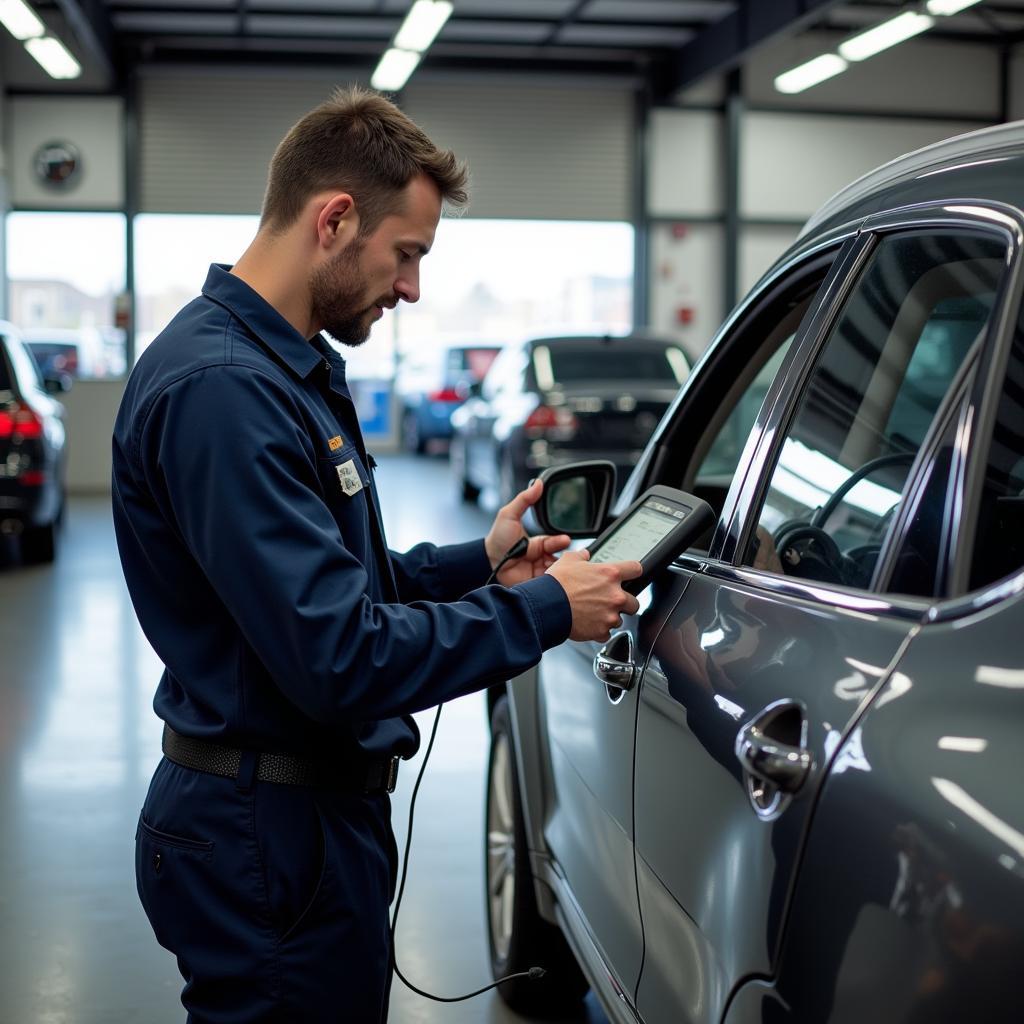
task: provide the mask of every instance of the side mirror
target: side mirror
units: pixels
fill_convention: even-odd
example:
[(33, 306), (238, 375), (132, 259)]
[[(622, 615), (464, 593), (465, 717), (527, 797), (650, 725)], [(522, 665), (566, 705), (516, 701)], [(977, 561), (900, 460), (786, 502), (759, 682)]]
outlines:
[(72, 378), (67, 374), (61, 374), (58, 376), (46, 376), (43, 381), (45, 391), (50, 395), (54, 395), (69, 392), (72, 386)]
[(460, 392), (463, 392), (467, 399), (480, 397), (482, 393), (482, 383), (479, 381), (468, 380), (460, 383), (459, 388)]
[(615, 492), (616, 470), (612, 462), (595, 460), (545, 469), (539, 476), (544, 482), (544, 490), (541, 499), (533, 510), (543, 533), (550, 534), (566, 534), (572, 537), (593, 537), (602, 531)]

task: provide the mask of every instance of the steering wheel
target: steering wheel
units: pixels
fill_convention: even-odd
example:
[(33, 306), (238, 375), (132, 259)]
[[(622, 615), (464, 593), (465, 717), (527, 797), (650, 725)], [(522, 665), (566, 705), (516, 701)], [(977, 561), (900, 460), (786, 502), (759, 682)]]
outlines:
[(851, 473), (849, 477), (832, 493), (826, 501), (812, 516), (810, 521), (813, 526), (823, 527), (845, 497), (859, 482), (878, 470), (903, 463), (912, 464), (917, 455), (917, 451), (906, 451), (887, 454), (870, 460)]
[(872, 459), (856, 469), (828, 498), (822, 506), (812, 515), (809, 523), (789, 522), (783, 524), (773, 538), (783, 569), (804, 578), (855, 586), (865, 586), (870, 578), (881, 545), (874, 542), (857, 546), (844, 554), (832, 536), (824, 530), (824, 526), (846, 496), (859, 482), (878, 470), (903, 463), (913, 463), (917, 452), (895, 452)]

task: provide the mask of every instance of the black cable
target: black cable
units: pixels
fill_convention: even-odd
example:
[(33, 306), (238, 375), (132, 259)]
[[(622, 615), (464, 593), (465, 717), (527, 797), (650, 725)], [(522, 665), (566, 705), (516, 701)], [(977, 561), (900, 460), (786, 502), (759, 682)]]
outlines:
[[(438, 705), (423, 759), (410, 800), (407, 834), (401, 870), (401, 879), (396, 898), (390, 927), (391, 949), (391, 964), (395, 974), (407, 988), (421, 996), (435, 1001), (449, 1003), (471, 999), (490, 990), (507, 981), (518, 978), (541, 979), (546, 973), (542, 967), (532, 967), (526, 971), (507, 975), (490, 984), (472, 992), (452, 997), (442, 997), (423, 990), (410, 982), (402, 973), (397, 964), (396, 947), (396, 936), (398, 917), (407, 879), (416, 800), (429, 758), (432, 751), (444, 703)], [(507, 562), (522, 556), (528, 547), (528, 537), (523, 537), (503, 556), (487, 581), (488, 585), (495, 581), (498, 573)]]

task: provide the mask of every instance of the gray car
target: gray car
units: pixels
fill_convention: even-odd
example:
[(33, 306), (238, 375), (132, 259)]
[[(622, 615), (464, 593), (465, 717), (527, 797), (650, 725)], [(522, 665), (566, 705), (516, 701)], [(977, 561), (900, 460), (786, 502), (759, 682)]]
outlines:
[[(695, 492), (714, 506), (718, 525), (658, 576), (607, 643), (568, 643), (547, 653), (536, 670), (491, 693), (492, 735), (487, 808), (487, 908), (494, 975), (543, 966), (547, 976), (503, 984), (504, 999), (527, 1014), (569, 1009), (592, 986), (612, 1021), (657, 1023), (1020, 1021), (1019, 971), (1024, 949), (1024, 663), (1024, 334), (1020, 327), (1024, 228), (1024, 123), (949, 140), (886, 165), (832, 199), (730, 317), (667, 411), (612, 511), (620, 511), (655, 483)], [(559, 516), (576, 515), (581, 543), (607, 525), (593, 513), (548, 502), (539, 517), (557, 529)], [(570, 494), (606, 470), (557, 469)]]

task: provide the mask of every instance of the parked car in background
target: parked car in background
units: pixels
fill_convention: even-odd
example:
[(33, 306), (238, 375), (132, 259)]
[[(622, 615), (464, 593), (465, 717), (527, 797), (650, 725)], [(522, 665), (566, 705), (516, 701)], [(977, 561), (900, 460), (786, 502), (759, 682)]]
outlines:
[(423, 453), (432, 441), (448, 441), (452, 435), (451, 414), (465, 401), (471, 387), (481, 381), (500, 350), (498, 345), (461, 345), (409, 356), (400, 368), (396, 380), (396, 389), (401, 406), (401, 425), (403, 446), (409, 451)]
[(1024, 666), (1024, 155), (1024, 122), (952, 139), (886, 165), (830, 200), (729, 318), (662, 420), (609, 516), (582, 506), (579, 496), (601, 493), (608, 469), (563, 467), (549, 480), (537, 512), (542, 527), (556, 531), (575, 518), (577, 543), (587, 543), (651, 485), (677, 487), (708, 500), (718, 524), (659, 575), (606, 643), (566, 643), (547, 652), (536, 669), (490, 692), (492, 732), (486, 817), (486, 900), (494, 977), (541, 966), (550, 969), (540, 982), (518, 978), (498, 991), (522, 1013), (569, 1008), (592, 985), (611, 1020), (623, 1024), (838, 1024), (842, 1022), (1008, 1022), (1021, 1020), (1020, 967), (1024, 956)]
[(0, 532), (18, 536), (23, 561), (30, 563), (51, 562), (55, 556), (58, 533), (65, 507), (65, 432), (62, 405), (52, 395), (68, 388), (64, 375), (45, 379), (14, 325), (0, 321)]
[(628, 336), (570, 336), (538, 338), (507, 346), (493, 364), (483, 382), (452, 418), (451, 466), (459, 493), (470, 502), (486, 489), (494, 490), (503, 504), (542, 469), (575, 459), (602, 458), (612, 460), (626, 474), (635, 463), (654, 429), (690, 369), (683, 351), (676, 342), (636, 333)]
[(63, 374), (73, 379), (89, 379), (121, 375), (125, 368), (123, 333), (113, 328), (101, 329), (91, 328), (71, 329), (34, 327), (21, 329), (22, 338), (33, 354), (43, 375), (56, 378)]

